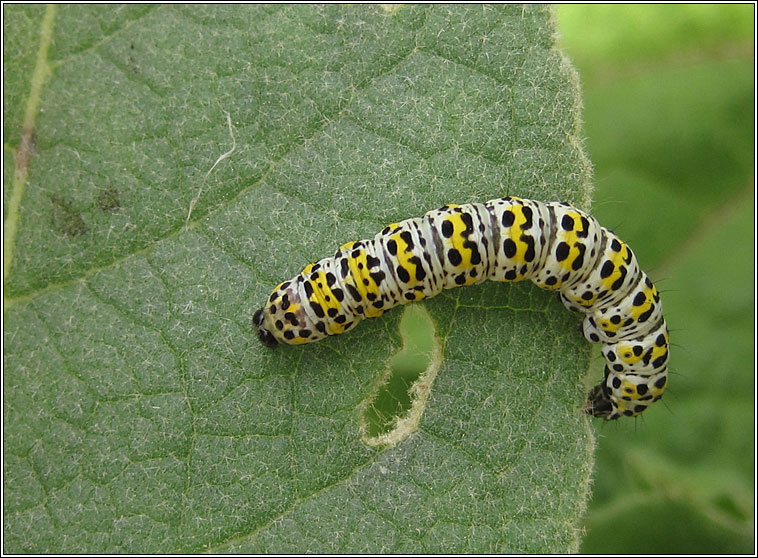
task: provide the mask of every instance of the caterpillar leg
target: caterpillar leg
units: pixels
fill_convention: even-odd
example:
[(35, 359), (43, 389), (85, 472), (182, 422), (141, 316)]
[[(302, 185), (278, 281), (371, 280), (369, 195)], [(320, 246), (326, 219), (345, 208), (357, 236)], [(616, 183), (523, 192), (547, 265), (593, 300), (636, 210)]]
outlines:
[(592, 388), (588, 394), (587, 400), (584, 409), (586, 413), (598, 418), (602, 418), (606, 420), (615, 420), (621, 416), (610, 398), (604, 381)]

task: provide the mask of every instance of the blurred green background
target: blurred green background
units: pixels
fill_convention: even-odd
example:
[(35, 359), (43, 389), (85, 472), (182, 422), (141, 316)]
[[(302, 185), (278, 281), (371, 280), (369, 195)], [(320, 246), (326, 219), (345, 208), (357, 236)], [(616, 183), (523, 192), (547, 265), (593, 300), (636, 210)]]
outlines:
[[(755, 148), (754, 141), (754, 5), (561, 5), (555, 9), (561, 46), (579, 72), (583, 90), (586, 149), (596, 171), (593, 212), (604, 225), (617, 231), (634, 249), (640, 261), (661, 290), (672, 339), (669, 387), (663, 404), (637, 419), (595, 424), (598, 441), (593, 496), (586, 514), (582, 553), (754, 553), (755, 394), (754, 353)], [(602, 360), (598, 352), (592, 379), (602, 375)]]

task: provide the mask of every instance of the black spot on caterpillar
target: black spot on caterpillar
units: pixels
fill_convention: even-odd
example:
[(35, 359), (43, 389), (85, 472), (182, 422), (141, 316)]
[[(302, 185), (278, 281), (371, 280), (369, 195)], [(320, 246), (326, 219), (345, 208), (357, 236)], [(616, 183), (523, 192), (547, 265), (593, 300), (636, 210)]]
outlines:
[(445, 289), (490, 281), (517, 281), (529, 279), (542, 288), (557, 291), (565, 307), (584, 314), (583, 333), (590, 342), (603, 344), (602, 352), (607, 362), (604, 380), (590, 391), (585, 408), (587, 413), (608, 420), (639, 414), (662, 396), (666, 386), (669, 339), (658, 291), (639, 266), (632, 250), (611, 231), (601, 226), (593, 217), (567, 203), (538, 201), (509, 197), (483, 203), (448, 205), (419, 217), (388, 225), (372, 239), (345, 243), (333, 256), (306, 266), (298, 276), (277, 286), (265, 306), (254, 313), (253, 322), (264, 345), (308, 343), (347, 331), (363, 319), (376, 317), (396, 306), (436, 295)]

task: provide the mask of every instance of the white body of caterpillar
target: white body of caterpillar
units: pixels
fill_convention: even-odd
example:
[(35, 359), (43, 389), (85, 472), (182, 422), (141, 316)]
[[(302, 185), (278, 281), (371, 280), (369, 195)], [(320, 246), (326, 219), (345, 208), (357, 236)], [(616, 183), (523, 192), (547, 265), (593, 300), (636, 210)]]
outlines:
[(589, 414), (609, 420), (624, 416), (636, 416), (661, 397), (666, 387), (669, 339), (658, 292), (646, 274), (640, 268), (631, 249), (612, 232), (599, 224), (593, 217), (569, 204), (508, 197), (487, 202), (445, 206), (420, 217), (389, 225), (372, 239), (346, 243), (332, 256), (306, 266), (298, 276), (277, 286), (264, 306), (254, 313), (253, 321), (264, 345), (301, 344), (343, 333), (363, 319), (375, 317), (396, 306), (436, 295), (444, 289), (490, 281), (517, 281), (529, 279), (542, 288), (556, 291), (567, 308), (584, 314), (583, 333), (589, 341), (603, 344), (602, 352), (607, 362), (604, 380), (590, 391), (586, 407)]

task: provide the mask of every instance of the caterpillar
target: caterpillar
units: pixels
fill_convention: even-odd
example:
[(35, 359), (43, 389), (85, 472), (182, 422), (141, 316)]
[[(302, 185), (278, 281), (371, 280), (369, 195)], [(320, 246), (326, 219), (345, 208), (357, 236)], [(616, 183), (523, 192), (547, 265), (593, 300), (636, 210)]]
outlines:
[(261, 341), (267, 346), (308, 343), (345, 332), (365, 318), (376, 318), (395, 306), (432, 297), (446, 289), (490, 281), (518, 281), (529, 279), (541, 288), (556, 291), (564, 306), (583, 315), (582, 330), (587, 341), (601, 344), (606, 363), (603, 381), (589, 391), (584, 411), (605, 420), (638, 415), (661, 397), (666, 387), (669, 338), (659, 294), (646, 273), (642, 271), (632, 250), (614, 233), (599, 224), (595, 218), (568, 203), (535, 201), (511, 196), (482, 203), (443, 206), (424, 215), (388, 225), (372, 239), (349, 242), (341, 246), (333, 256), (308, 265), (295, 278), (277, 285), (265, 306), (254, 312), (253, 322)]

